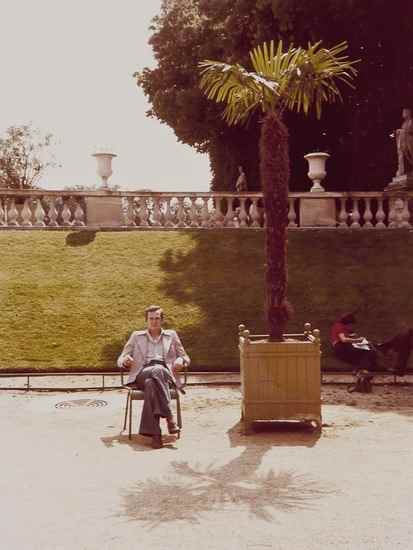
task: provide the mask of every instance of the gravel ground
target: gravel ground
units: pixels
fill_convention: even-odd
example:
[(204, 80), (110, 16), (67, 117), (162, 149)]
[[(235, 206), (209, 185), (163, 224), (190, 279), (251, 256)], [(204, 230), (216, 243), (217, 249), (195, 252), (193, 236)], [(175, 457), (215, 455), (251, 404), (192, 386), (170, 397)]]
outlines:
[(411, 520), (413, 417), (413, 386), (375, 386), (372, 394), (349, 394), (344, 386), (325, 385), (323, 389), (323, 429), (320, 435), (290, 422), (257, 424), (255, 434), (243, 436), (239, 421), (240, 389), (232, 387), (191, 387), (183, 400), (184, 430), (180, 441), (166, 435), (164, 449), (152, 450), (149, 439), (134, 435), (131, 441), (121, 431), (125, 393), (119, 390), (72, 393), (4, 391), (0, 393), (1, 462), (0, 493), (1, 512), (0, 516), (1, 548), (7, 550), (94, 549), (197, 549), (253, 550), (264, 549), (407, 549), (412, 547), (413, 524)]

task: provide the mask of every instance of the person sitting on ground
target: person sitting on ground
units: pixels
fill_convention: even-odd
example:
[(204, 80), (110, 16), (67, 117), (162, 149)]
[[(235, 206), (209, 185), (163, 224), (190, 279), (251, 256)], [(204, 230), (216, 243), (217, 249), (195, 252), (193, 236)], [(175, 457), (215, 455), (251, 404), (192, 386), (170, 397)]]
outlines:
[(331, 343), (333, 347), (335, 355), (342, 361), (350, 363), (358, 369), (366, 369), (370, 371), (376, 369), (377, 359), (377, 353), (364, 337), (360, 337), (354, 334), (353, 325), (357, 322), (353, 313), (345, 313), (332, 325), (330, 336)]
[(160, 418), (166, 418), (169, 434), (179, 433), (171, 408), (170, 386), (182, 389), (180, 381), (176, 375), (190, 360), (175, 330), (163, 330), (162, 324), (164, 317), (162, 308), (154, 304), (145, 309), (146, 330), (134, 331), (125, 345), (117, 361), (119, 368), (130, 368), (127, 385), (144, 391), (144, 401), (139, 430), (139, 434), (152, 437), (152, 448), (159, 448), (163, 447), (160, 423)]
[(413, 346), (413, 329), (409, 328), (399, 333), (390, 339), (382, 343), (376, 345), (377, 349), (387, 355), (388, 351), (393, 351), (397, 354), (395, 363), (394, 372), (399, 376), (404, 376), (407, 369), (407, 365)]

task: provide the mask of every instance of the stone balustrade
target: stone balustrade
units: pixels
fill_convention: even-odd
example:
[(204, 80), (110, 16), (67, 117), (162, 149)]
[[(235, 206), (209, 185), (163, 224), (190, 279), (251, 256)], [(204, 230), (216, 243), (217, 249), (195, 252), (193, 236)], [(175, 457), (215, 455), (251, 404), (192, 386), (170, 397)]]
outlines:
[[(23, 191), (0, 189), (0, 229), (73, 228), (89, 227), (94, 228), (150, 229), (221, 228), (245, 228), (256, 229), (264, 227), (265, 221), (262, 193), (210, 193), (110, 192), (106, 191), (84, 192), (33, 190)], [(289, 193), (288, 228), (320, 227), (353, 228), (369, 229), (374, 228), (411, 228), (413, 191), (391, 195), (381, 192), (325, 193)]]

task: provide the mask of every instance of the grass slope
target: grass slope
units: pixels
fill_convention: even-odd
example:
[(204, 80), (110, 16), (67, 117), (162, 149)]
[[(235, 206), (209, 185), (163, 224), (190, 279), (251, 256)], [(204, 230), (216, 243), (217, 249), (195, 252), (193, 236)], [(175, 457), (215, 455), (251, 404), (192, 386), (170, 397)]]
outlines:
[[(262, 231), (211, 231), (83, 232), (9, 231), (0, 232), (1, 261), (0, 266), (0, 369), (111, 369), (119, 352), (131, 331), (143, 327), (143, 310), (148, 304), (159, 303), (164, 307), (167, 317), (167, 326), (177, 328), (192, 359), (194, 368), (225, 369), (238, 368), (237, 325), (243, 321), (252, 332), (263, 332), (264, 237)], [(404, 231), (353, 231), (307, 230), (289, 232), (290, 298), (296, 313), (289, 327), (290, 332), (300, 331), (305, 321), (310, 320), (327, 341), (329, 324), (341, 311), (358, 310), (358, 331), (380, 340), (413, 319), (412, 277), (413, 259), (409, 252), (413, 244), (413, 233)]]

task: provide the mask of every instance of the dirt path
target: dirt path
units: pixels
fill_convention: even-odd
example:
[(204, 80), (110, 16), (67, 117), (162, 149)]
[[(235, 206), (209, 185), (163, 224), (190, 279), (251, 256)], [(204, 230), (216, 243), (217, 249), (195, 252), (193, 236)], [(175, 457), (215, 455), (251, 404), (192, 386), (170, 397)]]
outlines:
[[(344, 387), (323, 386), (323, 430), (321, 436), (294, 425), (260, 425), (255, 434), (247, 437), (241, 433), (239, 421), (240, 390), (227, 387), (191, 388), (184, 400), (184, 433), (178, 442), (171, 435), (165, 438), (167, 447), (152, 451), (147, 439), (135, 435), (131, 442), (120, 432), (125, 396), (121, 391), (69, 393), (33, 393), (5, 392), (0, 394), (1, 459), (0, 496), (0, 546), (6, 550), (94, 549), (196, 549), (254, 550), (261, 549), (409, 549), (413, 538), (413, 524), (411, 520), (413, 417), (413, 387), (376, 386), (372, 395), (348, 394)], [(56, 408), (62, 401), (73, 406)], [(90, 405), (93, 400), (107, 403)]]

